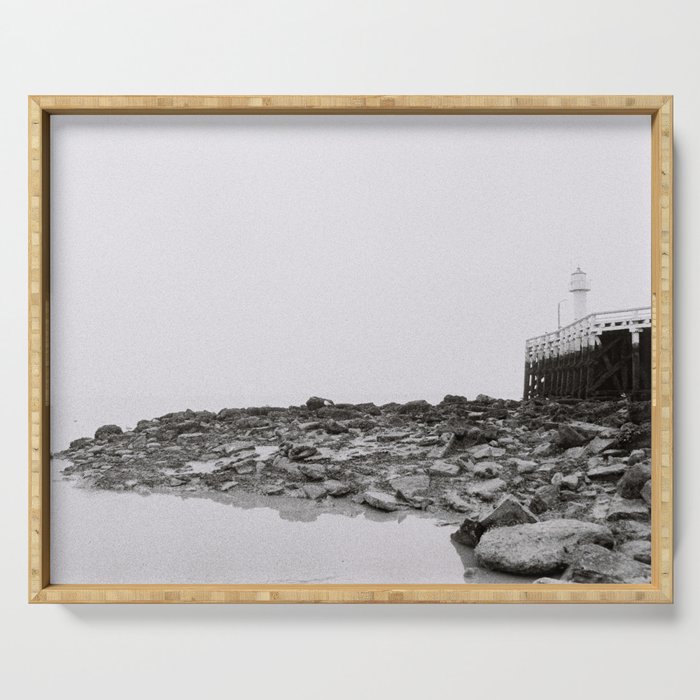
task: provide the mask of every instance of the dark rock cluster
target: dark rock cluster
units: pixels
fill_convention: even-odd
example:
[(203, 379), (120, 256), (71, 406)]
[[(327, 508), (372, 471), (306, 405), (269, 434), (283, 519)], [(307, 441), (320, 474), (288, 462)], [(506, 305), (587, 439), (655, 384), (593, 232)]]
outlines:
[(480, 565), (499, 570), (536, 576), (562, 575), (567, 581), (608, 582), (649, 579), (651, 500), (650, 416), (649, 403), (533, 400), (529, 402), (449, 395), (436, 406), (422, 400), (376, 406), (372, 403), (348, 404), (313, 396), (302, 406), (230, 408), (217, 412), (188, 410), (139, 421), (132, 431), (108, 424), (97, 429), (94, 438), (75, 439), (68, 449), (54, 456), (70, 461), (63, 473), (95, 488), (116, 490), (230, 493), (237, 491), (314, 500), (348, 498), (372, 508), (388, 511), (416, 509), (463, 514), (463, 522), (453, 539), (475, 548)]

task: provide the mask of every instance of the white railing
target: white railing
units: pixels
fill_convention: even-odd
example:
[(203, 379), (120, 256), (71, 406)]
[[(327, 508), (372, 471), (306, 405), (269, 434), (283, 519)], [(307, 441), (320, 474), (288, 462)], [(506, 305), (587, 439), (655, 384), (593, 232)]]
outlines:
[(531, 338), (526, 341), (526, 360), (531, 361), (549, 357), (554, 357), (578, 351), (583, 347), (589, 347), (600, 343), (600, 335), (605, 332), (623, 329), (628, 329), (632, 332), (637, 332), (642, 329), (651, 327), (651, 307), (641, 307), (637, 308), (590, 314), (574, 322), (555, 331)]

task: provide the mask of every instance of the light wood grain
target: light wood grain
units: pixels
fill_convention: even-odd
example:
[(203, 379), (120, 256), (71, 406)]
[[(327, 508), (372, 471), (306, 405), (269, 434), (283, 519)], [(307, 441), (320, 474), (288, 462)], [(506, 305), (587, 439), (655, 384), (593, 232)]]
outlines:
[[(29, 101), (29, 601), (36, 603), (670, 603), (673, 599), (673, 341), (672, 211), (673, 169), (672, 97), (664, 96), (466, 96), (460, 95), (396, 96), (68, 96), (30, 96)], [(651, 176), (652, 224), (652, 583), (647, 585), (390, 585), (50, 585), (49, 560), (49, 198), (49, 118), (53, 114), (239, 114), (647, 114), (651, 116), (652, 171)]]
[(483, 96), (461, 95), (313, 95), (185, 96), (154, 95), (150, 96), (59, 96), (34, 96), (43, 111), (53, 114), (224, 114), (247, 113), (251, 114), (342, 113), (423, 114), (427, 113), (482, 114), (655, 114), (668, 98), (663, 96), (630, 95), (624, 96), (579, 96), (543, 95)]

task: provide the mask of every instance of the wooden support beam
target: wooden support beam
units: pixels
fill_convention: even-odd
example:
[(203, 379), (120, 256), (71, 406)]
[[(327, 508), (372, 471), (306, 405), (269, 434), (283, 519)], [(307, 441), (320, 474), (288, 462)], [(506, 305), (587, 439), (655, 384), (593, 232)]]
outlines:
[(639, 393), (640, 387), (640, 341), (639, 332), (631, 332), (632, 358), (631, 368), (632, 380), (632, 395), (633, 397)]

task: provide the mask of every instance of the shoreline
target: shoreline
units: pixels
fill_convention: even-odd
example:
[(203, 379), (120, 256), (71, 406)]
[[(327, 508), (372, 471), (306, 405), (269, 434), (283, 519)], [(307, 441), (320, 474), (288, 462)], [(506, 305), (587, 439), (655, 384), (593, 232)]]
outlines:
[[(306, 405), (286, 408), (259, 407), (208, 412), (183, 411), (140, 422), (127, 433), (114, 424), (100, 427), (93, 438), (81, 438), (54, 456), (73, 462), (64, 472), (92, 489), (192, 495), (233, 503), (269, 503), (271, 508), (293, 510), (294, 501), (313, 502), (315, 512), (375, 513), (377, 518), (407, 512), (442, 519), (458, 528), (452, 535), (456, 542), (475, 548), (480, 565), (493, 570), (528, 576), (580, 575), (570, 571), (576, 549), (608, 569), (590, 575), (593, 579), (646, 578), (650, 545), (649, 507), (641, 489), (650, 487), (649, 402), (609, 401), (498, 400), (481, 395), (472, 401), (450, 394), (436, 406), (422, 400), (399, 404), (338, 404), (313, 396)], [(543, 537), (554, 554), (542, 562), (542, 551), (522, 553)]]

